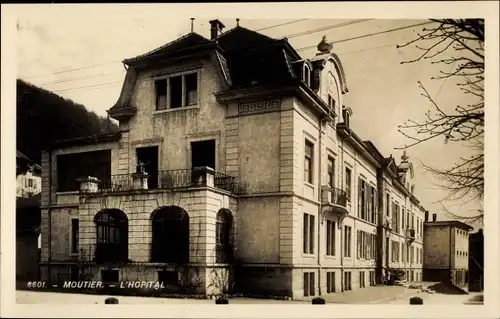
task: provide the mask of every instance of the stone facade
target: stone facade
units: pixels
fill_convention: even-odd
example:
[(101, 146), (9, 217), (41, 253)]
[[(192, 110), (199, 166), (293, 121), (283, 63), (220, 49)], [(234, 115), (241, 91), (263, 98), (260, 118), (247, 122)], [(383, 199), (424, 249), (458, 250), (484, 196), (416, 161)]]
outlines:
[[(421, 273), (421, 262), (385, 264), (384, 232), (385, 193), (389, 192), (391, 200), (401, 201), (422, 221), (423, 210), (407, 186), (399, 181), (407, 174), (388, 166), (385, 158), (357, 137), (348, 124), (348, 116), (353, 112), (343, 106), (342, 96), (348, 92), (342, 63), (334, 53), (323, 52), (306, 63), (297, 60), (292, 67), (301, 79), (300, 90), (283, 90), (278, 94), (271, 90), (241, 89), (225, 100), (217, 94), (228, 89), (227, 75), (213, 55), (139, 68), (129, 67), (119, 102), (109, 112), (119, 120), (120, 134), (115, 140), (53, 149), (42, 155), (42, 278), (53, 280), (59, 273), (65, 278), (71, 275), (70, 268), (86, 261), (92, 265), (91, 278), (98, 279), (105, 268), (89, 259), (96, 242), (95, 215), (104, 210), (117, 208), (124, 213), (128, 222), (128, 262), (114, 267), (119, 273), (120, 280), (159, 280), (159, 270), (172, 265), (160, 265), (150, 262), (149, 255), (152, 238), (151, 217), (153, 212), (165, 206), (179, 206), (189, 214), (189, 265), (201, 278), (201, 293), (212, 292), (210, 282), (222, 271), (234, 271), (235, 290), (251, 294), (283, 295), (295, 298), (309, 297), (365, 287), (381, 282), (381, 268), (393, 267), (409, 269), (417, 274)], [(103, 149), (111, 150), (111, 175), (130, 174), (139, 166), (136, 148), (158, 146), (158, 171), (189, 170), (193, 167), (193, 141), (215, 140), (215, 174), (224, 173), (238, 181), (237, 189), (228, 191), (209, 184), (172, 190), (158, 189), (132, 190), (83, 194), (79, 192), (57, 193), (57, 155)], [(175, 108), (156, 109), (155, 81), (195, 73), (197, 84), (196, 99), (191, 105)], [(221, 208), (231, 211), (235, 262), (236, 267), (214, 263), (216, 240), (216, 214)], [(71, 219), (79, 219), (78, 252), (71, 252)], [(359, 198), (361, 180), (368, 185), (363, 200)], [(393, 233), (391, 238), (406, 241), (406, 233)], [(307, 68), (314, 73), (314, 85), (305, 76)], [(133, 269), (139, 262), (145, 267), (143, 273)], [(414, 247), (421, 247), (421, 236), (414, 240)], [(367, 189), (373, 189), (372, 200), (367, 194)], [(303, 91), (304, 84), (313, 87)]]

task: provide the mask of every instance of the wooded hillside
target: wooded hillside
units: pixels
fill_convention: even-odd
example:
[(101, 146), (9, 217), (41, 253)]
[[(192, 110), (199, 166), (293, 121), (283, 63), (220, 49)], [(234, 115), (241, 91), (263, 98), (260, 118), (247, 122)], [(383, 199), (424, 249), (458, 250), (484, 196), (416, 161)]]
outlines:
[(112, 122), (108, 122), (107, 118), (98, 116), (93, 112), (89, 111), (82, 105), (61, 97), (51, 92), (28, 83), (19, 79), (17, 81), (17, 149), (39, 164), (41, 160), (41, 152), (55, 140), (79, 137), (106, 133), (117, 130), (117, 125)]

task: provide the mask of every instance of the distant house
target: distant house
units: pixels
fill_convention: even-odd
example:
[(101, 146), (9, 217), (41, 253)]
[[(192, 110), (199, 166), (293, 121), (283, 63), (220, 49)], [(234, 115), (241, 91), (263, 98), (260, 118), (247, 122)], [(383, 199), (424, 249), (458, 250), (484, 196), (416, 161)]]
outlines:
[(22, 282), (32, 280), (37, 280), (39, 277), (39, 247), (41, 212), (40, 208), (41, 188), (40, 166), (19, 151), (16, 152), (16, 170), (17, 180), (16, 203), (16, 280)]
[(436, 214), (433, 214), (433, 218), (431, 222), (427, 220), (427, 213), (424, 225), (424, 252), (423, 277), (424, 281), (438, 281), (446, 283), (450, 283), (462, 287), (467, 285), (469, 273), (469, 233), (473, 228), (467, 224), (456, 220), (444, 221), (436, 221)]
[(18, 150), (16, 152), (16, 197), (30, 197), (35, 195), (41, 193), (41, 167)]

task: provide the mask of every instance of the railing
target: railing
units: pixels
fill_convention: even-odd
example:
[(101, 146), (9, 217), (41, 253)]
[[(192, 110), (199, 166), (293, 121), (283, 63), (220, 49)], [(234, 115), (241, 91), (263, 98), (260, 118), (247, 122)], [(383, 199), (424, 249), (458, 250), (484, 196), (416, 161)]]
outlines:
[[(231, 176), (202, 167), (202, 168), (187, 169), (160, 171), (153, 175), (149, 174), (148, 181), (148, 185), (147, 189), (171, 189), (184, 188), (198, 186), (204, 186), (209, 185), (208, 176), (213, 175), (213, 186), (217, 188), (232, 192), (235, 192), (237, 188), (237, 183), (235, 178)], [(130, 190), (134, 188), (133, 179), (132, 174), (118, 174), (116, 175), (112, 175), (109, 179), (99, 181), (98, 186), (98, 192), (110, 192)]]
[(345, 207), (347, 206), (347, 195), (346, 191), (343, 190), (338, 188), (324, 187), (322, 189), (322, 202), (325, 203), (333, 204), (338, 205)]
[(112, 175), (110, 179), (108, 180), (103, 180), (99, 182), (99, 190), (106, 191), (114, 191), (127, 190), (131, 188), (132, 186), (132, 182), (130, 174), (120, 174), (116, 175)]
[(158, 184), (157, 188), (162, 189), (171, 189), (187, 187), (192, 186), (195, 182), (197, 178), (196, 171), (189, 169), (183, 169), (179, 170), (160, 171), (158, 174)]
[(215, 172), (214, 179), (214, 186), (217, 188), (226, 190), (232, 192), (234, 192), (236, 188), (236, 180), (234, 177), (230, 176), (224, 174), (219, 172)]

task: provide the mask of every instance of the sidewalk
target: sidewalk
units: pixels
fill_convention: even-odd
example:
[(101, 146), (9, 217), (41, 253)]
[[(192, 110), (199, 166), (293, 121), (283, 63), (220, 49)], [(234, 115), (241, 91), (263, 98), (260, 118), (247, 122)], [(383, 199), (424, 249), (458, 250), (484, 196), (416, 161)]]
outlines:
[(376, 287), (359, 288), (355, 290), (345, 292), (337, 293), (333, 295), (324, 297), (327, 303), (363, 304), (367, 304), (382, 303), (409, 295), (417, 294), (421, 291), (418, 289), (409, 289), (403, 286), (374, 286)]

